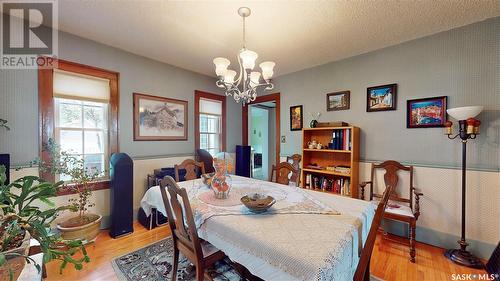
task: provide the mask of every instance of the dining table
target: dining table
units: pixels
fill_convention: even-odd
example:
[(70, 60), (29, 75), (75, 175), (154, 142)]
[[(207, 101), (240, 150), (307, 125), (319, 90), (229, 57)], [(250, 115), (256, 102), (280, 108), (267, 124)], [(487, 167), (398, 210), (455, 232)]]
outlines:
[[(199, 237), (207, 241), (222, 251), (233, 261), (242, 265), (254, 275), (265, 280), (290, 281), (295, 280), (334, 280), (345, 281), (353, 278), (362, 248), (368, 234), (375, 212), (375, 205), (369, 202), (327, 192), (323, 192), (249, 178), (232, 175), (229, 180), (231, 188), (228, 199), (217, 199), (209, 186), (205, 185), (201, 179), (179, 182), (179, 186), (186, 189), (197, 227)], [(241, 203), (240, 197), (253, 193), (271, 195), (277, 202), (265, 213), (253, 213)], [(166, 216), (165, 208), (158, 185), (148, 189), (141, 201), (141, 206), (149, 217), (154, 208)]]

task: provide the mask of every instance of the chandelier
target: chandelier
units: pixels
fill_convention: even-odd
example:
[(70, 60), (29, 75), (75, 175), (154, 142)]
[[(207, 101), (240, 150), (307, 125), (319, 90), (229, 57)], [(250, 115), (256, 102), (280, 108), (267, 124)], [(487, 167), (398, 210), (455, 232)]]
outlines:
[(245, 6), (238, 9), (238, 13), (243, 19), (243, 47), (239, 52), (237, 58), (239, 66), (239, 74), (237, 79), (235, 79), (237, 74), (235, 70), (228, 69), (230, 62), (228, 59), (222, 57), (218, 57), (213, 60), (215, 67), (215, 71), (218, 78), (216, 85), (220, 88), (224, 88), (226, 96), (232, 96), (238, 104), (241, 99), (243, 106), (255, 100), (257, 96), (257, 90), (262, 87), (266, 90), (271, 90), (275, 87), (271, 82), (275, 62), (267, 61), (260, 63), (261, 72), (253, 71), (258, 55), (257, 53), (246, 48), (245, 31), (245, 18), (251, 15), (251, 10)]

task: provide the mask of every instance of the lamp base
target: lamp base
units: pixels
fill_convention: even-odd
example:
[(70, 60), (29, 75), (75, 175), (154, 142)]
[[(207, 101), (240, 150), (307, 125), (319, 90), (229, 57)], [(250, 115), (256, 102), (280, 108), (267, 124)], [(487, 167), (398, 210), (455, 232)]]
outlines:
[(448, 249), (444, 254), (446, 257), (455, 263), (468, 267), (482, 269), (480, 268), (484, 268), (484, 266), (480, 259), (475, 256), (469, 252), (465, 250), (457, 249)]

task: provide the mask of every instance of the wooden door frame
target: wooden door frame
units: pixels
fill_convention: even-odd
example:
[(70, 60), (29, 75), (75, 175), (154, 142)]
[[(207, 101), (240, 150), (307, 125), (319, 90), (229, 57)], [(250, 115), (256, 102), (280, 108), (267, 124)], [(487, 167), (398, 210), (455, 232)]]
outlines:
[(195, 152), (200, 146), (200, 134), (199, 113), (200, 115), (199, 106), (199, 102), (201, 98), (212, 100), (217, 100), (222, 102), (222, 118), (221, 122), (222, 130), (221, 151), (226, 151), (226, 110), (226, 96), (219, 95), (199, 90), (195, 90), (195, 100), (194, 104), (195, 116), (194, 120), (195, 126)]
[(276, 132), (276, 138), (275, 142), (276, 150), (276, 160), (275, 164), (280, 163), (280, 137), (281, 133), (280, 128), (280, 92), (262, 96), (258, 96), (255, 101), (249, 103), (242, 107), (242, 141), (243, 145), (248, 145), (248, 106), (254, 104), (273, 101), (276, 103), (276, 126), (275, 124)]

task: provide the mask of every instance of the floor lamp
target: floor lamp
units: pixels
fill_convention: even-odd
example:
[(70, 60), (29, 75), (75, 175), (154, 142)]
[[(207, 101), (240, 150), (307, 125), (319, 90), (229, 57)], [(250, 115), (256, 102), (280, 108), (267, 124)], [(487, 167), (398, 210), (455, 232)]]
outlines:
[(480, 121), (473, 118), (476, 116), (482, 111), (483, 107), (481, 106), (468, 106), (466, 107), (461, 107), (446, 110), (448, 114), (459, 122), (459, 133), (453, 136), (452, 123), (449, 121), (445, 123), (446, 131), (445, 133), (449, 139), (456, 139), (458, 136), (462, 142), (462, 196), (461, 239), (457, 241), (460, 246), (460, 249), (450, 249), (445, 252), (445, 256), (454, 262), (461, 265), (474, 268), (483, 268), (482, 262), (475, 256), (465, 249), (468, 245), (465, 238), (466, 202), (466, 153), (467, 141), (470, 139), (475, 139), (479, 132)]

